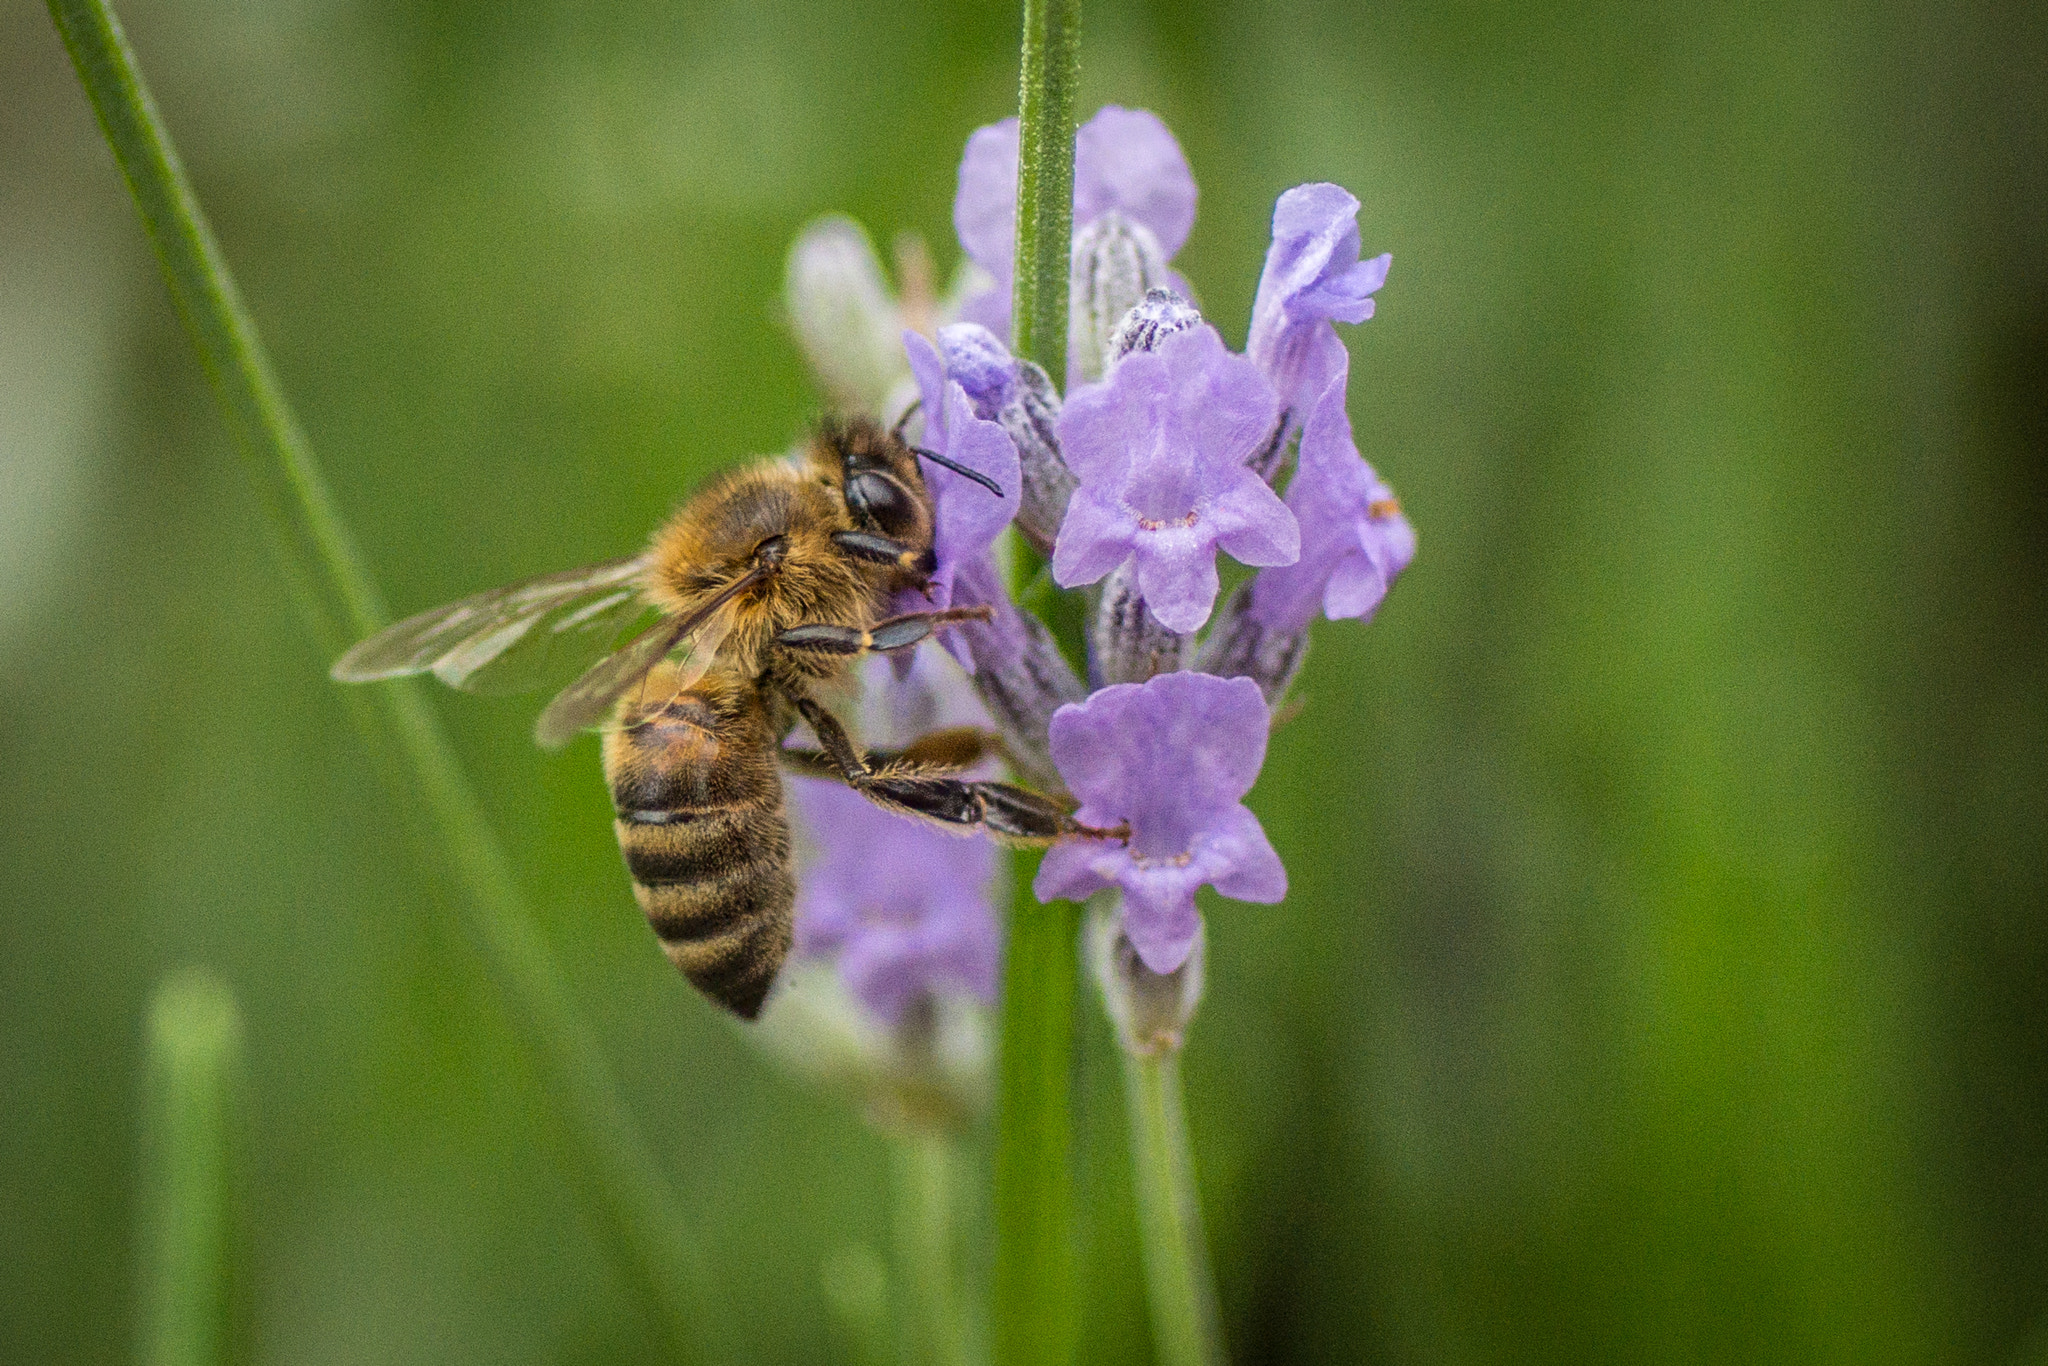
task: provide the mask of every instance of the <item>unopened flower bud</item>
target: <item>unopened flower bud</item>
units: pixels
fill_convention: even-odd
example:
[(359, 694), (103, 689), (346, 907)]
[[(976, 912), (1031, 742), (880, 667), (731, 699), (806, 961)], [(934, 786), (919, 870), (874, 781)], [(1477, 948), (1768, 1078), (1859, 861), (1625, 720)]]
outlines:
[(843, 216), (833, 215), (817, 219), (800, 234), (786, 261), (785, 304), (789, 322), (813, 370), (836, 406), (878, 416), (886, 411), (892, 395), (910, 376), (900, 339), (903, 321), (871, 241), (859, 224)]
[(1134, 1056), (1149, 1057), (1179, 1050), (1201, 997), (1204, 977), (1205, 937), (1198, 927), (1188, 958), (1171, 973), (1161, 974), (1149, 970), (1124, 932), (1113, 896), (1093, 899), (1097, 907), (1089, 926), (1089, 957), (1121, 1046)]
[(1172, 632), (1149, 610), (1139, 589), (1137, 570), (1129, 559), (1106, 579), (1093, 630), (1094, 656), (1105, 684), (1141, 683), (1158, 674), (1179, 670), (1193, 637)]
[(1110, 366), (1109, 347), (1121, 320), (1153, 290), (1166, 287), (1170, 280), (1166, 256), (1152, 230), (1113, 209), (1091, 222), (1073, 238), (1070, 290), (1069, 385), (1099, 380)]
[(1167, 336), (1196, 326), (1203, 321), (1201, 314), (1190, 302), (1169, 288), (1151, 288), (1118, 322), (1109, 339), (1107, 350), (1108, 369), (1133, 352), (1154, 350)]
[(1077, 481), (1063, 459), (1054, 427), (1062, 405), (1058, 394), (1044, 370), (1030, 361), (1018, 363), (1017, 382), (1009, 400), (995, 416), (1014, 441), (1022, 470), (1023, 492), (1015, 526), (1042, 555), (1050, 555)]
[(1257, 683), (1269, 706), (1277, 706), (1287, 693), (1305, 660), (1309, 641), (1308, 629), (1272, 629), (1252, 611), (1253, 598), (1250, 584), (1240, 585), (1217, 615), (1217, 622), (1203, 641), (1192, 667), (1225, 678), (1246, 677)]

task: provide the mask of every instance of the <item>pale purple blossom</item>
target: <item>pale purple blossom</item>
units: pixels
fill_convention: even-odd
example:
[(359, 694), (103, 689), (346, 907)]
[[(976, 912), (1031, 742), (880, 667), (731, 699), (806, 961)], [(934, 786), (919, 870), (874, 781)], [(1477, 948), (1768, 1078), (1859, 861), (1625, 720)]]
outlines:
[(1373, 294), (1385, 283), (1392, 258), (1389, 253), (1361, 261), (1357, 198), (1336, 184), (1312, 182), (1283, 192), (1275, 206), (1272, 238), (1255, 300), (1246, 351), (1271, 380), (1284, 408), (1298, 421), (1334, 377), (1348, 369), (1348, 354), (1336, 334), (1332, 322), (1361, 323), (1374, 316)]
[(1299, 466), (1285, 500), (1301, 527), (1301, 555), (1294, 564), (1262, 570), (1251, 589), (1251, 616), (1271, 632), (1294, 633), (1305, 630), (1319, 609), (1329, 619), (1370, 619), (1398, 575), (1413, 558), (1417, 538), (1389, 488), (1357, 451), (1346, 406), (1347, 379), (1341, 371), (1328, 385), (1307, 416), (1300, 446)]
[(837, 955), (837, 969), (848, 990), (874, 1015), (893, 1024), (922, 996), (967, 995), (988, 1004), (994, 1000), (1001, 936), (990, 898), (999, 853), (989, 841), (957, 838), (877, 806), (844, 785), (821, 779), (793, 778), (789, 784), (793, 806), (818, 852), (803, 870), (796, 912), (795, 951), (802, 956)]
[[(1195, 217), (1196, 185), (1178, 143), (1156, 114), (1107, 105), (1077, 130), (1074, 169), (1074, 224), (1076, 233), (1113, 209), (1151, 233), (1168, 261), (1186, 241)], [(961, 164), (954, 210), (955, 227), (964, 251), (993, 281), (993, 287), (963, 302), (961, 316), (1003, 335), (1009, 331), (1015, 248), (1019, 147), (1018, 121), (1012, 118), (979, 129), (969, 138)]]
[(1067, 463), (1079, 482), (1056, 540), (1052, 575), (1063, 588), (1093, 583), (1132, 559), (1141, 593), (1159, 622), (1175, 632), (1193, 632), (1209, 617), (1219, 586), (1214, 554), (1219, 547), (1246, 565), (1271, 566), (1293, 563), (1300, 550), (1294, 515), (1245, 462), (1267, 443), (1277, 419), (1275, 396), (1255, 365), (1227, 351), (1215, 329), (1205, 324), (1170, 335), (1153, 350), (1123, 358), (1105, 382), (1080, 387), (1067, 402), (1056, 426)]
[[(942, 332), (942, 344), (953, 334), (948, 356), (919, 334), (906, 330), (902, 340), (923, 401), (923, 445), (993, 480), (1001, 490), (1000, 498), (981, 485), (931, 461), (922, 462), (922, 473), (933, 503), (935, 568), (929, 586), (928, 603), (941, 608), (953, 604), (953, 585), (960, 566), (987, 555), (996, 538), (1015, 516), (1021, 497), (1021, 469), (1014, 442), (999, 423), (981, 415), (962, 378), (974, 383), (981, 399), (1000, 402), (1005, 371), (988, 347), (1008, 358), (998, 342), (982, 329), (953, 327)], [(1006, 383), (1014, 387), (1016, 370), (1011, 362)], [(951, 362), (956, 355), (964, 362), (958, 369)]]
[(1065, 841), (1046, 852), (1033, 886), (1040, 900), (1078, 899), (1113, 885), (1124, 892), (1124, 931), (1148, 969), (1170, 974), (1187, 959), (1201, 927), (1194, 894), (1204, 882), (1233, 899), (1269, 903), (1283, 899), (1287, 888), (1286, 872), (1253, 813), (1241, 803), (1263, 766), (1270, 716), (1257, 685), (1248, 679), (1175, 671), (1139, 684), (1114, 685), (1055, 713), (1050, 731), (1053, 760), (1080, 804), (1077, 820), (1103, 829), (1128, 822), (1129, 845), (1106, 841)]

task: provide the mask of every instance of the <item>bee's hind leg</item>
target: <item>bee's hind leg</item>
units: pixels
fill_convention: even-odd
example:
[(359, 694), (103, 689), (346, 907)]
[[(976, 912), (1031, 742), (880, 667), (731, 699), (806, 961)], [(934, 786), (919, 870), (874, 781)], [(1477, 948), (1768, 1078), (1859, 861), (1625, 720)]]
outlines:
[(981, 830), (1004, 844), (1046, 845), (1065, 837), (1125, 839), (1124, 830), (1103, 830), (1081, 825), (1051, 799), (1008, 783), (964, 780), (919, 771), (914, 745), (891, 761), (873, 765), (857, 751), (838, 719), (809, 696), (791, 690), (791, 700), (820, 741), (823, 763), (801, 763), (804, 770), (837, 777), (874, 803), (963, 834)]
[[(990, 758), (1008, 759), (1008, 752), (999, 734), (974, 726), (943, 727), (926, 733), (899, 750), (871, 750), (863, 757), (871, 771), (906, 769), (929, 775), (955, 773), (966, 770)], [(821, 750), (785, 748), (779, 752), (785, 767), (800, 775), (838, 780), (843, 776), (831, 758)]]

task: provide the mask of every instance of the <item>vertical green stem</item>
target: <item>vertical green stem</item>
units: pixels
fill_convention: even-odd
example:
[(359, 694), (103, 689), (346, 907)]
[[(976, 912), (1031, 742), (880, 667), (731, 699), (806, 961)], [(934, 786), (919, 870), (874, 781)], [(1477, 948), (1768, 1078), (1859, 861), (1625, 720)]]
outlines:
[(1141, 1238), (1157, 1359), (1164, 1366), (1223, 1366), (1225, 1356), (1217, 1326), (1215, 1294), (1204, 1241), (1185, 1117), (1177, 1051), (1166, 1050), (1146, 1058), (1122, 1054)]
[[(1006, 939), (999, 1068), (998, 1131), (994, 1176), (996, 1241), (991, 1316), (993, 1357), (998, 1366), (1061, 1365), (1072, 1360), (1077, 1321), (1075, 1283), (1072, 1076), (1074, 1044), (1079, 908), (1063, 901), (1040, 907), (1025, 882), (1013, 899)], [(1030, 860), (1017, 860), (1028, 871)]]
[(144, 1161), (140, 1207), (141, 1295), (137, 1360), (144, 1366), (220, 1366), (235, 1356), (232, 1280), (235, 1161), (239, 1115), (240, 1020), (226, 988), (206, 975), (188, 972), (166, 980), (154, 994), (147, 1022), (142, 1144)]
[[(1072, 1085), (1080, 908), (1064, 903), (1041, 907), (1029, 889), (1035, 860), (1021, 857), (1006, 939), (998, 1087), (998, 1134), (994, 1165), (996, 1239), (991, 1320), (993, 1357), (998, 1366), (1071, 1362), (1078, 1323), (1075, 1277)], [(1061, 382), (1065, 371), (1072, 221), (1073, 167), (1080, 0), (1025, 0), (1021, 68), (1019, 182), (1012, 348)]]
[(1020, 150), (1016, 238), (1017, 251), (1013, 303), (1013, 351), (1040, 364), (1057, 384), (1065, 384), (1071, 252), (1075, 111), (1080, 25), (1080, 0), (1025, 0), (1021, 69)]
[[(448, 742), (417, 686), (402, 683), (376, 689), (376, 709), (350, 701), (374, 751), (402, 755), (460, 892), (467, 925), (479, 943), (572, 1152), (571, 1172), (583, 1181), (600, 1223), (636, 1289), (647, 1298), (678, 1359), (693, 1357), (694, 1279), (701, 1272), (671, 1192), (623, 1105), (596, 1040), (569, 1001), (563, 981)], [(49, 0), (50, 10), (156, 249), (174, 301), (190, 332), (266, 512), (274, 549), (320, 650), (329, 657), (385, 621), (380, 599), (286, 399), (116, 20), (105, 0)]]
[(902, 1366), (967, 1366), (969, 1359), (967, 1323), (960, 1287), (960, 1262), (956, 1240), (955, 1204), (957, 1156), (949, 1139), (929, 1133), (903, 1133), (891, 1139), (894, 1236), (897, 1262), (898, 1322)]

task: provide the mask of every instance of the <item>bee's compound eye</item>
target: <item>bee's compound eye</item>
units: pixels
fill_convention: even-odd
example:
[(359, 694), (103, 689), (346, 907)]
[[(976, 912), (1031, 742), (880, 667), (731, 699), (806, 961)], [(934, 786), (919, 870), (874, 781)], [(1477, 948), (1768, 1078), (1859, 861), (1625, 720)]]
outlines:
[(754, 556), (757, 563), (771, 565), (779, 563), (785, 556), (787, 549), (786, 537), (778, 535), (762, 541), (755, 549)]
[(915, 504), (909, 494), (897, 480), (882, 472), (863, 471), (850, 476), (845, 485), (845, 499), (849, 509), (857, 518), (866, 520), (885, 535), (897, 536), (914, 528), (917, 521)]

